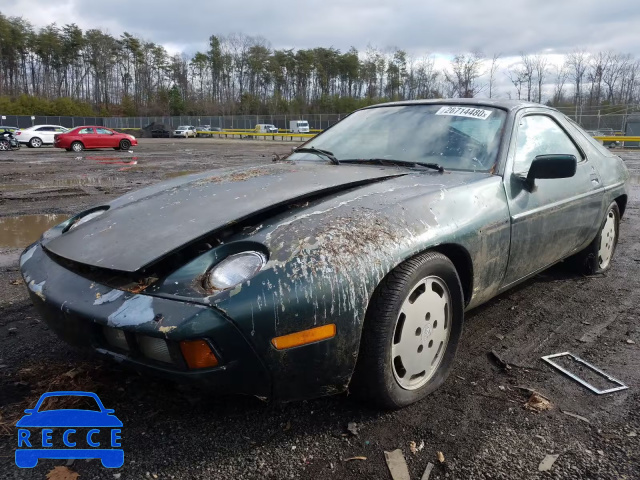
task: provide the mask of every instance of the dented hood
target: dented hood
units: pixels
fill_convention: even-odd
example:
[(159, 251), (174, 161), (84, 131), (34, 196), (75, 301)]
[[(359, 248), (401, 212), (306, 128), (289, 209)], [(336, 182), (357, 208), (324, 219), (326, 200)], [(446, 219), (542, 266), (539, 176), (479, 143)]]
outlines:
[(279, 205), (287, 204), (308, 196), (325, 193), (331, 195), (343, 190), (401, 175), (407, 171), (399, 168), (350, 165), (335, 166), (317, 162), (301, 162), (296, 164), (284, 163), (271, 164), (242, 170), (220, 170), (182, 177), (139, 190), (110, 202), (110, 209), (100, 216), (57, 237), (43, 240), (43, 246), (49, 251), (64, 258), (87, 265), (127, 272), (134, 272), (159, 260), (183, 246), (226, 226)]

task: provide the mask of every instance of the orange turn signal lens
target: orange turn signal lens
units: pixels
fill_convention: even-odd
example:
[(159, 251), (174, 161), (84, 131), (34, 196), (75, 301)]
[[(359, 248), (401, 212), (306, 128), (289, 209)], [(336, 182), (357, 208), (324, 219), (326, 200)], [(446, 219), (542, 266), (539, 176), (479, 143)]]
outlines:
[(190, 369), (210, 368), (218, 365), (218, 360), (215, 356), (208, 343), (203, 340), (195, 340), (191, 341), (184, 341), (180, 342), (180, 347), (185, 360)]
[(336, 324), (329, 324), (326, 325), (294, 333), (274, 338), (273, 338), (271, 342), (276, 349), (282, 350), (316, 342), (334, 337), (336, 333)]

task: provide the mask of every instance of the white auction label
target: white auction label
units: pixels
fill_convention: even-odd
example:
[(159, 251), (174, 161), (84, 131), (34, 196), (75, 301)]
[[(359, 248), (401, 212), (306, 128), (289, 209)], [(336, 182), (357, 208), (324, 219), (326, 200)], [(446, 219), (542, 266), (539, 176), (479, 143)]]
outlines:
[(446, 106), (448, 107), (443, 107), (436, 112), (436, 116), (437, 115), (460, 116), (485, 120), (491, 115), (492, 111), (478, 108), (473, 108), (461, 106)]

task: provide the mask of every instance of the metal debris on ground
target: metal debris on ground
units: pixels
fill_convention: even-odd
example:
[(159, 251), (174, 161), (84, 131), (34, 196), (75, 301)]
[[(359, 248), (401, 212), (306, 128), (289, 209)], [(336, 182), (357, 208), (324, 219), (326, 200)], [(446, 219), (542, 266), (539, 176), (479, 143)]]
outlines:
[(538, 412), (550, 410), (554, 407), (550, 400), (546, 398), (537, 392), (533, 391), (531, 395), (525, 404), (524, 403), (524, 408), (528, 410)]
[(489, 352), (489, 354), (491, 358), (497, 365), (506, 370), (510, 370), (511, 366), (494, 351), (493, 350)]
[(421, 478), (421, 480), (429, 480), (430, 475), (433, 468), (434, 468), (434, 464), (429, 462)]
[(353, 435), (356, 436), (359, 434), (358, 430), (358, 426), (356, 422), (349, 422), (347, 426), (348, 431)]
[(410, 480), (410, 475), (408, 469), (402, 450), (398, 449), (390, 452), (385, 451), (384, 453), (386, 462), (390, 472), (393, 480)]
[[(629, 387), (620, 381), (586, 361), (568, 352), (564, 352), (562, 353), (554, 354), (541, 357), (543, 361), (549, 364), (553, 367), (598, 395), (606, 394), (628, 389)], [(617, 385), (617, 386), (607, 389), (601, 390), (574, 374), (552, 360), (561, 357), (568, 357), (592, 371), (595, 372), (609, 381)]]
[(550, 471), (553, 465), (560, 455), (558, 454), (554, 455), (546, 455), (545, 457), (540, 463), (537, 470), (541, 472)]
[(590, 422), (587, 418), (574, 413), (562, 410), (561, 410), (563, 414), (567, 415), (585, 422), (587, 423), (591, 423)]
[(445, 462), (445, 458), (443, 453), (440, 451), (438, 451), (437, 454), (438, 461), (441, 463), (443, 463)]
[(12, 285), (19, 285), (24, 284), (24, 281), (21, 279), (14, 279), (16, 280), (11, 280), (10, 283)]
[(363, 461), (367, 460), (367, 457), (363, 456), (354, 456), (356, 457), (351, 457), (343, 460), (346, 462), (355, 460), (359, 460)]

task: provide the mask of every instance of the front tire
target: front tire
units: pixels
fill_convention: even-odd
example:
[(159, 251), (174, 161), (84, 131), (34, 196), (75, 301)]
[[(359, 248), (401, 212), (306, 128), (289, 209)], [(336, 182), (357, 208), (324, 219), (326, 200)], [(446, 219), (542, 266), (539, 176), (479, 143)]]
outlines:
[(131, 142), (128, 140), (123, 139), (122, 141), (121, 139), (119, 146), (120, 150), (124, 151), (128, 151), (129, 150), (131, 146)]
[(385, 408), (398, 409), (416, 402), (435, 390), (445, 381), (450, 371), (462, 330), (464, 311), (464, 300), (460, 280), (453, 264), (446, 256), (436, 252), (428, 252), (408, 260), (389, 273), (375, 291), (366, 313), (359, 356), (353, 383), (354, 390), (369, 401)]
[(618, 241), (619, 234), (620, 212), (617, 202), (613, 201), (608, 208), (598, 233), (593, 241), (582, 251), (570, 258), (570, 261), (579, 273), (586, 275), (590, 275), (603, 273), (610, 269), (611, 263)]
[(29, 146), (32, 148), (39, 148), (41, 147), (43, 142), (42, 141), (41, 139), (37, 137), (32, 137), (29, 142)]
[(81, 152), (84, 150), (84, 146), (81, 142), (77, 141), (76, 141), (71, 144), (71, 150), (77, 153)]
[(9, 141), (5, 140), (0, 140), (0, 151), (7, 151), (11, 150), (11, 146)]

